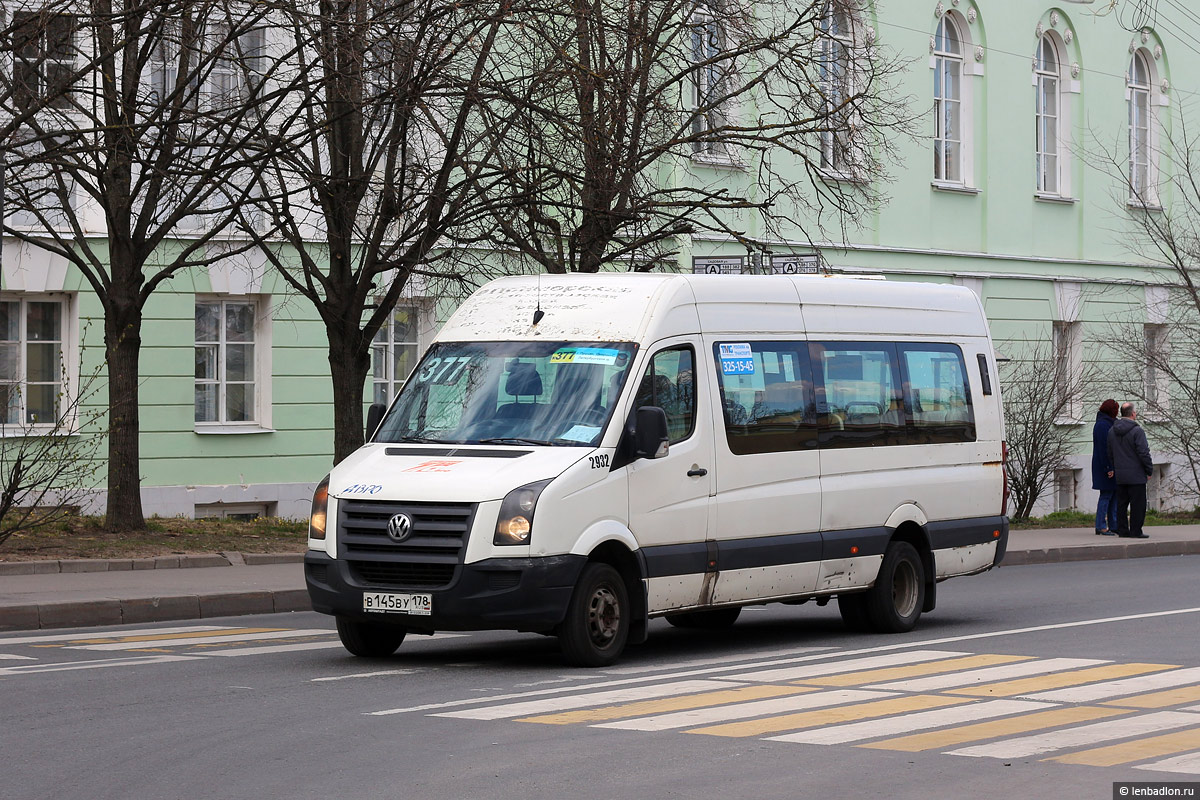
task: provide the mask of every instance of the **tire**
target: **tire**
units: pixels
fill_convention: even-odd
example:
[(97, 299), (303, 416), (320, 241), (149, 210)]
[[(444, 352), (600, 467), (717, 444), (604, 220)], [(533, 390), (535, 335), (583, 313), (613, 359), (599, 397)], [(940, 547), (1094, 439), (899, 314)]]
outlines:
[(560, 645), (565, 659), (570, 665), (590, 667), (606, 666), (615, 662), (622, 653), (628, 638), (632, 612), (626, 585), (617, 570), (608, 564), (593, 562), (584, 567), (570, 601), (565, 618), (559, 630)]
[(893, 541), (888, 545), (874, 586), (865, 593), (867, 617), (873, 630), (883, 633), (902, 633), (912, 630), (920, 617), (924, 603), (925, 583), (924, 569), (919, 555), (912, 545), (903, 541)]
[(379, 658), (392, 655), (400, 646), (406, 635), (406, 629), (396, 625), (384, 623), (370, 623), (340, 616), (335, 619), (339, 638), (345, 649), (355, 656), (373, 658)]
[(676, 627), (690, 629), (717, 630), (731, 627), (736, 622), (740, 615), (741, 607), (729, 607), (667, 615), (666, 619), (668, 623)]
[(841, 594), (837, 596), (839, 612), (847, 629), (854, 632), (863, 632), (871, 629), (871, 624), (867, 614), (866, 593), (858, 592), (849, 594)]

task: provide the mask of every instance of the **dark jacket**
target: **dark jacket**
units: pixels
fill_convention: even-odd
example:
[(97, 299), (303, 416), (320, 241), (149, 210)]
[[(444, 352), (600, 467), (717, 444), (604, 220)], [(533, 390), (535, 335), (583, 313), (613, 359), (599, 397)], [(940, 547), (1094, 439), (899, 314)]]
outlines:
[(1115, 421), (1112, 417), (1103, 412), (1097, 412), (1097, 418), (1093, 430), (1092, 481), (1092, 488), (1103, 491), (1114, 491), (1116, 487), (1116, 478), (1107, 476), (1109, 472), (1113, 471), (1112, 463), (1109, 459), (1108, 452), (1108, 435)]
[(1118, 484), (1145, 484), (1152, 471), (1153, 464), (1145, 432), (1134, 420), (1122, 417), (1116, 421), (1108, 435), (1108, 456), (1115, 468), (1115, 479)]

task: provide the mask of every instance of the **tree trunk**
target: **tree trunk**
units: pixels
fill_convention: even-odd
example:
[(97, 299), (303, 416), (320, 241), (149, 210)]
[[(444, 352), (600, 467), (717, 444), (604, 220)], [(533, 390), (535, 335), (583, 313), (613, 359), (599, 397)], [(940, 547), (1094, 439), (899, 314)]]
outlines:
[(108, 375), (109, 418), (108, 423), (108, 485), (106, 528), (119, 531), (141, 530), (145, 527), (140, 491), (139, 444), (139, 371), (141, 311), (134, 302), (122, 307), (110, 306), (105, 317), (105, 356)]
[(345, 332), (329, 327), (327, 333), (329, 340), (329, 355), (334, 401), (334, 464), (338, 463), (364, 444), (364, 419), (363, 414), (364, 386), (370, 362), (368, 352), (356, 352), (354, 345), (344, 341), (350, 337)]

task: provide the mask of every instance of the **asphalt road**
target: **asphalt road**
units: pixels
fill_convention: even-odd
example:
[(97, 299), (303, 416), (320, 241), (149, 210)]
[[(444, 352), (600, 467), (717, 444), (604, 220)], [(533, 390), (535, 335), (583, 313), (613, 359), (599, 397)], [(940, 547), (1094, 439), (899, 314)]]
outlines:
[(604, 671), (565, 668), (553, 639), (510, 632), (409, 639), (392, 659), (358, 660), (339, 649), (330, 619), (310, 612), (131, 627), (0, 635), (0, 798), (256, 798), (531, 798), (959, 798), (1110, 798), (1114, 781), (1200, 781), (1200, 557), (1186, 556), (1015, 567), (941, 584), (938, 609), (908, 636), (851, 635), (843, 631), (834, 605), (753, 608), (727, 633), (696, 633), (654, 622), (650, 640)]

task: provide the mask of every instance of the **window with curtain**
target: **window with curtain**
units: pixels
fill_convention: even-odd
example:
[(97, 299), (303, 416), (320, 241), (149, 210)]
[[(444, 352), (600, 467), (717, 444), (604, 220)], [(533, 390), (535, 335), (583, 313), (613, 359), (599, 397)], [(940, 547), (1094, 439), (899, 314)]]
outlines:
[(934, 67), (934, 180), (952, 183), (963, 183), (962, 123), (963, 105), (962, 85), (963, 67), (963, 44), (956, 24), (951, 14), (943, 14), (935, 36)]
[(1035, 122), (1036, 156), (1035, 163), (1037, 192), (1047, 194), (1059, 194), (1061, 160), (1059, 150), (1059, 131), (1061, 96), (1060, 56), (1051, 34), (1044, 34), (1040, 40), (1035, 61)]

